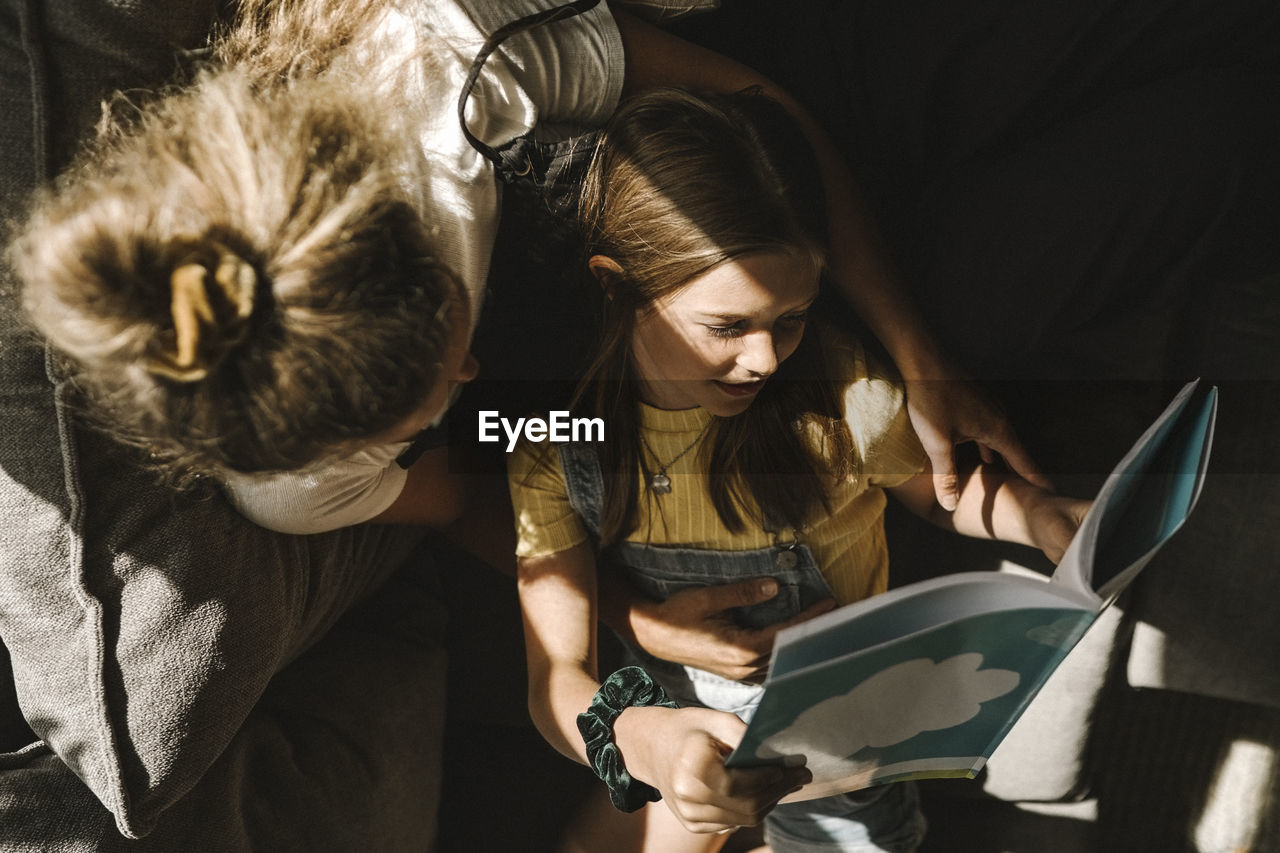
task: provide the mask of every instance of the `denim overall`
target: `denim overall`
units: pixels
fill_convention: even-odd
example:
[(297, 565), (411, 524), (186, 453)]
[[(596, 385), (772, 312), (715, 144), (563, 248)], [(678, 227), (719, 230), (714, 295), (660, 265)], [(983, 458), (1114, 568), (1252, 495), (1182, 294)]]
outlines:
[[(743, 627), (761, 628), (793, 616), (814, 603), (832, 595), (808, 546), (794, 540), (751, 551), (725, 551), (656, 546), (625, 542), (608, 547), (599, 559), (624, 570), (634, 587), (658, 601), (688, 587), (722, 584), (765, 576), (777, 579), (780, 593), (769, 601), (739, 609), (734, 616)], [(766, 819), (766, 835), (774, 853), (800, 853), (804, 851), (842, 851), (902, 853), (913, 850), (923, 837), (924, 824), (914, 783), (897, 783), (821, 799), (779, 805)], [(730, 712), (749, 722), (764, 689), (757, 685), (729, 680), (708, 672), (655, 658), (639, 648), (629, 647), (629, 651), (681, 706), (701, 706)], [(598, 537), (604, 482), (598, 456), (590, 443), (568, 443), (558, 446), (569, 503), (591, 533)]]

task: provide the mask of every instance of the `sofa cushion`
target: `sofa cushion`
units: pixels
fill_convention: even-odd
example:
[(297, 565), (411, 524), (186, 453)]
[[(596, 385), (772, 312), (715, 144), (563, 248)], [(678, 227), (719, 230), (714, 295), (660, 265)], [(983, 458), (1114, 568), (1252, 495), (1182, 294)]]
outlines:
[(0, 850), (38, 849), (55, 853), (150, 853), (245, 853), (255, 850), (349, 851), (359, 849), (406, 853), (428, 849), (437, 826), (444, 719), (443, 619), (430, 583), (434, 565), (426, 554), (411, 561), (372, 599), (347, 615), (319, 642), (273, 679), (257, 704), (188, 795), (157, 816), (152, 830), (143, 840), (128, 840), (115, 830), (113, 816), (44, 742), (0, 757)]
[[(1274, 602), (1280, 599), (1280, 574), (1276, 570), (1280, 539), (1280, 465), (1276, 458), (1280, 418), (1280, 273), (1273, 258), (1270, 273), (1215, 280), (1205, 287), (1214, 294), (1196, 315), (1198, 350), (1187, 354), (1205, 380), (1220, 386), (1222, 403), (1215, 444), (1199, 506), (1173, 544), (1156, 558), (1136, 583), (1133, 612), (1137, 619), (1127, 673), (1132, 686), (1181, 691), (1280, 709), (1280, 673), (1275, 654), (1280, 648), (1280, 620), (1273, 618)], [(1275, 231), (1280, 224), (1280, 211), (1265, 222), (1265, 237), (1251, 247), (1276, 253)], [(1274, 180), (1265, 186), (1274, 200), (1277, 196)]]
[(68, 515), (9, 477), (12, 442), (4, 441), (3, 513), (16, 521), (0, 537), (0, 631), (11, 654), (16, 691), (28, 723), (115, 814), (121, 833), (136, 837), (149, 831), (160, 813), (196, 784), (241, 728), (273, 675), (327, 631), (338, 615), (400, 563), (417, 535), (408, 529), (370, 526), (317, 537), (285, 537), (267, 533), (241, 520), (221, 499), (177, 499), (122, 462), (122, 452), (63, 418), (70, 439), (65, 447), (32, 444), (46, 459), (65, 464), (64, 475), (77, 487), (68, 500)]

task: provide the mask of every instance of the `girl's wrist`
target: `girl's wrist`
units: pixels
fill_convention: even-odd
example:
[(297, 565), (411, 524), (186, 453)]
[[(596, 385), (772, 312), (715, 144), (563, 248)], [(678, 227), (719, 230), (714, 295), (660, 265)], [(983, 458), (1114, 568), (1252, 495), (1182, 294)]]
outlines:
[(1019, 511), (1016, 515), (1018, 527), (1014, 530), (1002, 531), (999, 538), (1038, 548), (1035, 530), (1037, 514), (1043, 510), (1045, 498), (1052, 494), (1016, 476), (1007, 476), (1003, 485), (1013, 499)]
[(635, 745), (649, 732), (635, 724), (636, 711), (675, 707), (662, 689), (642, 667), (630, 666), (617, 671), (604, 680), (587, 710), (577, 716), (577, 726), (583, 739), (588, 764), (608, 788), (612, 804), (621, 811), (632, 812), (662, 797), (656, 788), (633, 776), (626, 755), (634, 755), (641, 750), (623, 748), (624, 744)]
[[(1056, 563), (1072, 537), (1079, 522), (1074, 505), (1080, 502), (1030, 484), (1024, 484), (1029, 491), (1025, 509), (1025, 524), (1030, 545), (1041, 550)], [(1083, 516), (1083, 509), (1077, 515)]]
[(624, 710), (615, 723), (614, 728), (614, 740), (631, 775), (637, 779), (650, 784), (655, 777), (650, 769), (648, 760), (650, 740), (660, 724), (661, 716), (671, 709), (654, 706), (634, 706)]

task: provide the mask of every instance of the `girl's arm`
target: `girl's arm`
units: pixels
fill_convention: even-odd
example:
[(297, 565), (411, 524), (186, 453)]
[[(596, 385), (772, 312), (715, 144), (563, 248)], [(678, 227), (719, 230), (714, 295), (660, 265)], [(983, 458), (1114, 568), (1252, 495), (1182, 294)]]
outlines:
[(908, 386), (909, 414), (932, 463), (937, 499), (950, 510), (960, 490), (953, 457), (953, 445), (971, 440), (978, 443), (985, 458), (998, 451), (1013, 469), (1034, 483), (1050, 486), (1017, 438), (1010, 424), (995, 403), (946, 358), (901, 284), (878, 239), (875, 228), (862, 207), (851, 172), (827, 134), (796, 100), (758, 73), (726, 57), (687, 42), (620, 12), (614, 11), (627, 56), (624, 95), (653, 86), (671, 86), (703, 91), (732, 92), (757, 85), (787, 108), (811, 144), (826, 187), (829, 266), (833, 277), (843, 294), (891, 354)]
[(956, 509), (952, 512), (944, 511), (933, 499), (931, 479), (927, 471), (898, 486), (888, 490), (911, 511), (943, 528), (974, 537), (1008, 541), (1039, 548), (1055, 563), (1059, 562), (1092, 502), (1057, 495), (1028, 482), (1016, 475), (983, 463), (959, 480), (960, 491)]
[(529, 710), (534, 723), (550, 744), (563, 754), (581, 763), (587, 763), (584, 745), (576, 730), (576, 716), (588, 707), (598, 687), (597, 648), (595, 626), (597, 616), (595, 562), (590, 546), (584, 543), (568, 550), (544, 557), (518, 559), (517, 564), (518, 591), (523, 618), (529, 681)]
[[(689, 831), (714, 832), (728, 827), (757, 824), (782, 796), (804, 783), (809, 773), (803, 768), (764, 768), (748, 770), (725, 770), (722, 760), (742, 736), (744, 724), (733, 714), (698, 708), (632, 707), (623, 711), (614, 725), (614, 738), (629, 774), (661, 791), (668, 807)], [(586, 542), (551, 556), (519, 559), (517, 573), (529, 670), (529, 707), (533, 721), (550, 744), (570, 758), (587, 764), (585, 748), (576, 726), (577, 715), (588, 708), (598, 687), (595, 623), (597, 615), (594, 553)]]

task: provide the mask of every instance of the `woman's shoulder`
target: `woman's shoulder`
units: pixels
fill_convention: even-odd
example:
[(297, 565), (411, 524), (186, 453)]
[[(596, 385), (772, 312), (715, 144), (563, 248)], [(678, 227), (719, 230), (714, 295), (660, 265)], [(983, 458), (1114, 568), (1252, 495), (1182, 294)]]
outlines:
[(402, 442), (371, 446), (340, 458), (323, 462), (300, 470), (259, 474), (227, 473), (222, 479), (225, 493), (239, 512), (258, 525), (281, 533), (302, 534), (319, 533), (368, 521), (391, 506), (404, 488), (408, 473), (395, 462), (397, 456), (408, 445)]
[[(625, 71), (625, 56), (618, 27), (606, 4), (602, 3), (582, 13), (520, 30), (504, 40), (486, 63), (473, 97), (480, 103), (468, 111), (472, 132), (490, 144), (500, 144), (539, 125), (539, 138), (558, 138), (567, 132), (600, 125), (608, 118), (620, 99)], [(462, 57), (464, 69), (469, 71), (482, 43), (492, 34), (522, 18), (546, 11), (549, 5), (541, 0), (449, 0), (443, 3), (424, 4), (428, 26), (444, 37)]]

